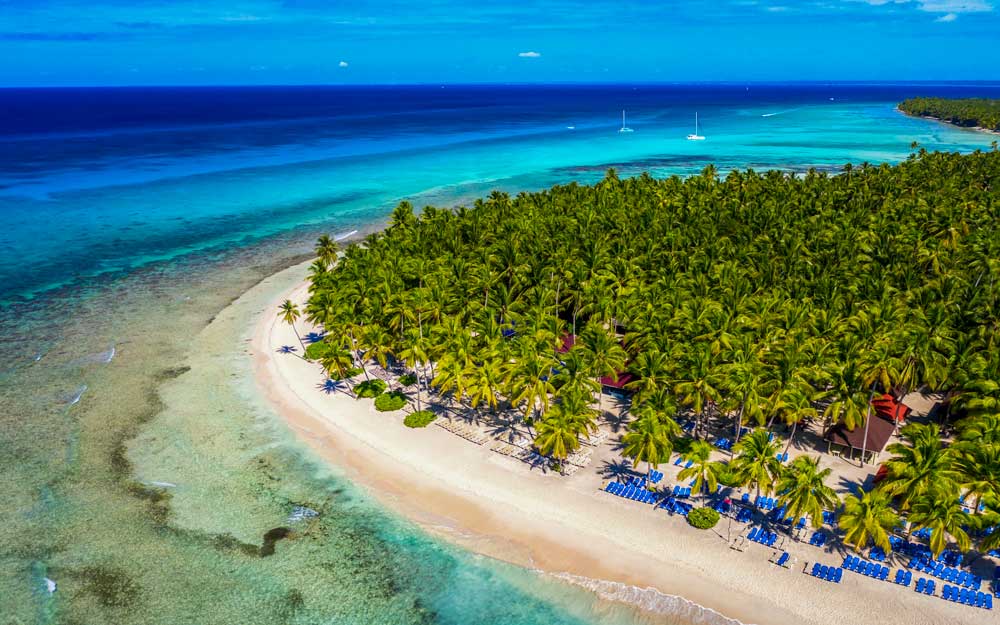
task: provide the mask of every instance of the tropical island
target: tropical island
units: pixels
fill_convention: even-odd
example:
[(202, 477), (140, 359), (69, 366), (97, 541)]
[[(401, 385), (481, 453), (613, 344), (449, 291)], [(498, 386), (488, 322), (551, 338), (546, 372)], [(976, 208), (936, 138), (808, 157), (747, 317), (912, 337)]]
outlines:
[[(312, 406), (334, 397), (402, 418), (403, 428), (388, 432), (377, 417), (327, 414), (331, 427), (345, 427), (374, 445), (380, 436), (393, 437), (400, 456), (423, 443), (419, 429), (437, 425), (460, 444), (547, 478), (539, 488), (556, 508), (562, 479), (573, 496), (588, 498), (586, 513), (621, 512), (624, 524), (637, 506), (686, 520), (686, 531), (711, 530), (734, 551), (765, 549), (770, 566), (804, 571), (798, 578), (839, 584), (845, 574), (885, 581), (855, 598), (859, 615), (873, 596), (904, 591), (942, 598), (884, 622), (906, 622), (930, 607), (936, 618), (959, 622), (993, 606), (1000, 544), (1000, 331), (1000, 242), (995, 235), (1000, 216), (994, 182), (1000, 175), (1000, 151), (964, 155), (920, 152), (898, 166), (846, 166), (841, 174), (734, 171), (722, 177), (712, 167), (689, 179), (619, 178), (613, 170), (594, 186), (572, 184), (512, 197), (499, 192), (455, 211), (400, 203), (385, 229), (341, 250), (330, 237), (320, 238), (306, 285), (284, 302), (276, 319), (298, 337), (278, 350)], [(811, 621), (824, 622), (818, 614), (790, 599), (780, 606)], [(460, 448), (441, 446), (432, 453), (473, 458)], [(716, 573), (736, 585), (739, 572)], [(772, 592), (762, 582), (750, 594)]]
[(919, 97), (905, 100), (898, 105), (898, 109), (910, 115), (935, 119), (959, 126), (982, 129), (994, 132), (1000, 132), (1000, 100), (983, 98), (954, 99), (930, 97)]

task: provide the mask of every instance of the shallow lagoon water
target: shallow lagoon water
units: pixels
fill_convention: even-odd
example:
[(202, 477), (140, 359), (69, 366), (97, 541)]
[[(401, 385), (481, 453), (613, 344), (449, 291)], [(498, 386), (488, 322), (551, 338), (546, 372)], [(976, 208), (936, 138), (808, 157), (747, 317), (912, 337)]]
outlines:
[[(69, 119), (54, 137), (42, 121), (15, 129), (6, 121), (0, 160), (0, 286), (0, 480), (6, 503), (0, 510), (0, 602), (16, 623), (614, 623), (704, 619), (670, 598), (578, 580), (554, 580), (447, 546), (381, 509), (341, 476), (313, 461), (255, 396), (240, 354), (245, 324), (255, 311), (225, 308), (246, 289), (304, 257), (317, 233), (371, 229), (399, 199), (441, 204), (469, 201), (496, 187), (512, 191), (600, 178), (609, 166), (623, 173), (691, 174), (706, 166), (837, 170), (844, 161), (901, 161), (915, 140), (928, 149), (984, 150), (997, 138), (902, 116), (892, 109), (896, 97), (928, 89), (770, 88), (757, 98), (742, 91), (625, 87), (564, 93), (475, 89), (443, 103), (425, 94), (412, 111), (393, 111), (389, 103), (366, 117), (376, 96), (356, 92), (333, 113), (304, 103), (261, 120), (241, 110), (238, 121), (186, 119), (119, 125), (107, 120)], [(664, 609), (660, 616), (637, 614), (586, 591)], [(700, 111), (706, 142), (684, 142), (695, 107)], [(206, 339), (201, 330), (225, 309), (229, 328)], [(620, 107), (630, 107), (631, 136), (616, 133)], [(293, 534), (277, 541), (267, 532), (283, 526)]]

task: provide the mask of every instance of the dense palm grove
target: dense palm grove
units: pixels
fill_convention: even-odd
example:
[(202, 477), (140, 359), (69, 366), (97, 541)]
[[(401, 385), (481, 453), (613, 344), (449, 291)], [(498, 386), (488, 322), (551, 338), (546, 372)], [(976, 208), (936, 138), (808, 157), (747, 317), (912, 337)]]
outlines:
[[(444, 398), (486, 411), (519, 410), (532, 429), (540, 452), (559, 461), (594, 430), (605, 403), (599, 378), (631, 372), (630, 423), (621, 441), (623, 454), (656, 467), (678, 449), (693, 462), (681, 478), (697, 480), (696, 491), (713, 492), (718, 481), (778, 494), (791, 514), (820, 523), (822, 510), (840, 506), (816, 457), (802, 456), (783, 466), (775, 457), (792, 443), (803, 421), (863, 427), (873, 392), (904, 393), (921, 387), (944, 394), (949, 406), (940, 425), (908, 425), (891, 449), (887, 476), (874, 491), (845, 498), (840, 523), (848, 543), (888, 545), (888, 535), (906, 516), (911, 528), (930, 528), (936, 553), (949, 541), (966, 550), (974, 540), (982, 550), (995, 548), (1000, 472), (1000, 235), (1000, 151), (964, 155), (921, 152), (898, 166), (846, 166), (842, 174), (735, 171), (721, 178), (712, 168), (690, 179), (618, 178), (612, 170), (595, 186), (566, 185), (513, 198), (501, 193), (454, 211), (427, 207), (417, 216), (406, 202), (394, 210), (389, 227), (340, 253), (331, 239), (320, 239), (305, 316), (327, 330), (322, 365), (335, 379), (395, 358)], [(731, 461), (714, 461), (706, 436), (710, 419), (726, 419), (736, 445)], [(686, 437), (677, 421), (692, 423)], [(780, 427), (788, 442), (769, 434)]]
[(963, 127), (978, 127), (996, 131), (1000, 131), (1000, 100), (980, 98), (958, 99), (934, 98), (921, 97), (908, 99), (899, 104), (899, 109), (909, 114), (940, 119)]

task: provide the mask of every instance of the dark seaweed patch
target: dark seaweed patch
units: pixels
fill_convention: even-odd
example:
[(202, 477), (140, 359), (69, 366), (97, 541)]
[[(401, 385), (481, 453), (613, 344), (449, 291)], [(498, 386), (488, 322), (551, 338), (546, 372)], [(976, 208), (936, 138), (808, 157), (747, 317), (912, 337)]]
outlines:
[(263, 539), (263, 543), (260, 549), (259, 553), (261, 557), (265, 557), (273, 555), (275, 551), (275, 546), (276, 542), (287, 537), (291, 534), (292, 530), (286, 527), (278, 527), (267, 531), (264, 535)]
[(84, 591), (96, 598), (100, 604), (106, 607), (127, 608), (133, 606), (140, 593), (140, 586), (121, 569), (101, 567), (87, 567), (80, 572), (80, 576), (84, 579)]

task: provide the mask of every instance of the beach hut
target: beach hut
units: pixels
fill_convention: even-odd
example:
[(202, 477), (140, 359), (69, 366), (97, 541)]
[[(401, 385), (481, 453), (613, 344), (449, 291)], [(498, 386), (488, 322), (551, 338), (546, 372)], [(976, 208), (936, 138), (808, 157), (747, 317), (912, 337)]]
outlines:
[(847, 429), (845, 425), (841, 423), (832, 426), (827, 432), (824, 437), (828, 444), (828, 451), (832, 451), (835, 447), (853, 459), (856, 451), (860, 455), (864, 449), (865, 457), (864, 462), (874, 463), (879, 455), (884, 449), (895, 429), (894, 422), (877, 413), (871, 417), (867, 428), (863, 425), (852, 430)]

